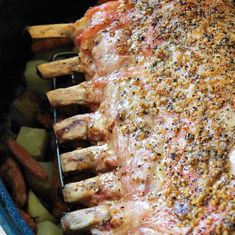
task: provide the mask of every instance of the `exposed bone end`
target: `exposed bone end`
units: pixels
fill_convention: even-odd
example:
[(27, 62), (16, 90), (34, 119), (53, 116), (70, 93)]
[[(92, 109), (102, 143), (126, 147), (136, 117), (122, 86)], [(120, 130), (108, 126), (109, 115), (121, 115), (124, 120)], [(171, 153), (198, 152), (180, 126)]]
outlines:
[(59, 106), (77, 104), (84, 105), (99, 104), (102, 102), (104, 94), (104, 87), (106, 86), (106, 82), (104, 81), (93, 81), (95, 80), (88, 82), (87, 81), (77, 85), (66, 88), (62, 88), (51, 91), (47, 93), (47, 96), (51, 105), (54, 107)]
[(63, 190), (64, 199), (66, 202), (70, 202), (70, 203), (79, 201), (85, 198), (87, 198), (95, 194), (99, 189), (98, 180), (95, 176), (94, 178), (89, 179), (76, 183), (72, 183), (66, 184)]
[(92, 113), (81, 115), (77, 115), (70, 118), (64, 120), (56, 124), (55, 123), (54, 130), (56, 135), (60, 143), (61, 143), (73, 140), (90, 139), (88, 140), (98, 141), (105, 140), (106, 137), (107, 139), (107, 128), (105, 128), (106, 124), (106, 120), (105, 117), (103, 117), (101, 113), (97, 112), (96, 113)]
[(77, 139), (85, 139), (87, 138), (88, 128), (88, 123), (87, 116), (85, 115), (78, 115), (64, 120), (55, 124), (54, 127), (54, 131), (60, 143)]
[(62, 154), (61, 156), (61, 160), (62, 168), (63, 172), (68, 173), (66, 172), (81, 171), (87, 169), (91, 169), (94, 167), (94, 163), (92, 154), (89, 150), (85, 149), (81, 149), (83, 150), (76, 150), (72, 152)]
[(64, 88), (54, 90), (47, 93), (47, 96), (52, 107), (67, 105), (78, 104), (82, 105), (86, 104), (86, 90), (82, 84), (81, 84), (79, 85), (78, 85), (63, 89)]
[(75, 22), (74, 21), (73, 27), (74, 25), (74, 35), (78, 35), (83, 32), (86, 28), (87, 29), (90, 19), (87, 17), (83, 17), (81, 18)]
[(90, 169), (97, 171), (109, 170), (112, 169), (118, 165), (117, 157), (114, 154), (109, 148), (107, 144), (106, 145), (98, 146), (94, 146), (62, 154), (61, 156), (61, 160), (62, 168), (63, 172), (67, 172), (80, 171)]
[(44, 25), (30, 26), (26, 28), (33, 40), (34, 39), (39, 39), (56, 38), (71, 38), (73, 34), (74, 28), (75, 27), (71, 24), (50, 24), (48, 25)]
[(88, 198), (95, 199), (92, 201), (96, 201), (96, 195), (98, 200), (99, 196), (100, 195), (102, 199), (109, 198), (115, 198), (115, 197), (119, 198), (121, 194), (122, 190), (122, 188), (121, 184), (116, 176), (113, 172), (102, 174), (101, 175), (79, 182), (66, 184), (63, 190), (64, 198), (65, 201), (72, 203), (72, 202), (76, 202), (87, 199)]
[(72, 58), (61, 60), (51, 62), (38, 65), (37, 68), (39, 75), (44, 79), (49, 79), (62, 76), (69, 75), (75, 72), (79, 72), (80, 71), (79, 60), (78, 62), (78, 57), (72, 57)]
[(92, 228), (96, 225), (104, 223), (107, 220), (111, 217), (110, 213), (107, 207), (105, 206), (99, 206), (95, 207), (76, 211), (68, 213), (61, 219), (61, 221), (62, 227), (64, 231), (74, 231)]

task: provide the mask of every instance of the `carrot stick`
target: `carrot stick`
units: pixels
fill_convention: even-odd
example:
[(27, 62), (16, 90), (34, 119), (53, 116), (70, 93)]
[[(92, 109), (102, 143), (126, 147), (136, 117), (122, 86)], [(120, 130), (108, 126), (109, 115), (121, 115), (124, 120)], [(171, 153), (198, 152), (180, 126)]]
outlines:
[(68, 209), (67, 205), (66, 204), (63, 200), (62, 195), (62, 190), (60, 181), (59, 176), (58, 165), (56, 160), (55, 157), (52, 161), (53, 171), (52, 180), (52, 184), (51, 195), (50, 193), (52, 206), (53, 207), (52, 212), (54, 216), (59, 217), (63, 215), (63, 213), (67, 211)]
[(53, 124), (53, 119), (52, 121), (51, 115), (48, 114), (36, 113), (36, 120), (47, 129), (50, 129), (51, 128)]
[(58, 199), (58, 197), (62, 195), (62, 191), (61, 186), (59, 173), (58, 166), (57, 162), (55, 158), (53, 158), (52, 163), (53, 170), (52, 181), (52, 186), (51, 195), (52, 199)]
[(46, 179), (48, 178), (48, 174), (47, 173), (38, 163), (30, 154), (28, 151), (14, 140), (13, 139), (9, 139), (8, 142), (8, 146), (10, 150), (14, 156), (22, 165), (25, 168), (29, 171), (36, 177), (40, 179)]
[(66, 203), (64, 201), (57, 199), (56, 198), (56, 202), (55, 200), (53, 204), (52, 214), (56, 217), (61, 217), (64, 213), (68, 211), (68, 207)]
[(19, 211), (22, 217), (25, 221), (32, 229), (35, 233), (37, 230), (37, 226), (33, 218), (27, 213), (23, 210), (21, 209), (19, 209)]
[(16, 205), (21, 208), (22, 207), (25, 205), (26, 201), (26, 188), (25, 181), (23, 177), (22, 173), (18, 164), (13, 158), (8, 157), (5, 162), (1, 165), (0, 170), (1, 175), (3, 179), (9, 186), (12, 192), (12, 197)]
[(61, 47), (70, 45), (72, 41), (68, 38), (49, 38), (51, 39), (46, 39), (38, 41), (33, 42), (33, 45), (32, 43), (31, 48), (32, 52), (36, 53), (40, 53), (46, 51), (50, 49), (61, 48)]

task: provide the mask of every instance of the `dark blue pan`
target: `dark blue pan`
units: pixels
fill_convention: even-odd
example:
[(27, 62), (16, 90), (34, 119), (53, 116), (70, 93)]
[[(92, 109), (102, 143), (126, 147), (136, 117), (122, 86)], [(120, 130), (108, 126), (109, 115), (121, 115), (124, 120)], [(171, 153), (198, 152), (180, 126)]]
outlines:
[(25, 222), (22, 218), (18, 210), (15, 206), (14, 203), (11, 198), (7, 191), (5, 186), (1, 179), (0, 180), (0, 224), (7, 235), (34, 235), (34, 234), (30, 228)]

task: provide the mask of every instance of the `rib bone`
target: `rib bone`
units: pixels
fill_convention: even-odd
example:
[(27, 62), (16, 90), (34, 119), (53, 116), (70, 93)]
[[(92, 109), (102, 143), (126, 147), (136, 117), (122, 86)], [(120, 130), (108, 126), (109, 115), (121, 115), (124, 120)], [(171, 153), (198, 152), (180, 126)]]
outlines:
[(111, 169), (117, 166), (118, 162), (117, 163), (117, 158), (114, 154), (109, 148), (108, 144), (104, 144), (106, 145), (98, 146), (94, 146), (62, 154), (61, 157), (61, 161), (63, 172), (68, 172), (79, 171), (89, 169), (95, 169), (96, 171), (100, 171), (104, 170)]
[(50, 25), (45, 25), (31, 26), (27, 27), (27, 30), (32, 38), (34, 39), (38, 39), (57, 38), (70, 38), (72, 35), (73, 29), (72, 24), (48, 24)]
[(50, 79), (56, 77), (67, 75), (71, 74), (75, 72), (79, 72), (80, 71), (78, 57), (72, 57), (72, 58), (61, 60), (51, 62), (38, 65), (38, 67), (37, 68), (40, 75), (43, 79)]
[(61, 143), (73, 140), (84, 139), (88, 139), (96, 141), (101, 140), (105, 138), (105, 120), (100, 113), (96, 112), (98, 113), (79, 115), (77, 115), (59, 122), (54, 125), (54, 130), (57, 137), (60, 143)]
[(111, 217), (110, 213), (107, 207), (105, 206), (96, 206), (98, 207), (94, 207), (86, 209), (79, 210), (72, 212), (66, 214), (61, 220), (62, 226), (65, 231), (70, 230), (75, 230), (73, 231), (89, 228), (98, 224), (101, 224), (107, 220)]
[(88, 130), (89, 115), (78, 115), (64, 120), (55, 124), (54, 126), (54, 130), (59, 142), (63, 142), (75, 139), (86, 139)]
[(63, 88), (54, 90), (47, 93), (47, 96), (52, 107), (53, 106), (54, 107), (59, 106), (77, 104), (83, 105), (92, 104), (100, 104), (103, 98), (103, 94), (104, 82), (98, 81), (91, 81), (89, 82), (84, 82), (78, 85), (72, 86), (67, 88)]
[(105, 173), (95, 177), (84, 180), (80, 182), (66, 184), (63, 190), (64, 198), (65, 202), (76, 202), (80, 201), (84, 199), (85, 200), (90, 198), (93, 200), (100, 195), (102, 199), (108, 198), (112, 197), (113, 200), (116, 197), (120, 197), (120, 196), (122, 189), (121, 183), (119, 181), (116, 175), (112, 172), (108, 173)]
[(74, 104), (80, 104), (82, 105), (86, 103), (86, 88), (81, 84), (67, 88), (62, 89), (64, 88), (54, 90), (47, 93), (47, 96), (50, 103), (52, 107), (67, 105)]

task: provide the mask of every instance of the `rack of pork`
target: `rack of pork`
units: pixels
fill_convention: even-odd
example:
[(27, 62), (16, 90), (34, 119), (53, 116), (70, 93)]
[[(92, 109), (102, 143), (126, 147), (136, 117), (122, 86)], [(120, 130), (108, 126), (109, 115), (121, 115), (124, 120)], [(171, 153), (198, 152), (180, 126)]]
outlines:
[[(196, 0), (188, 1), (130, 1), (120, 0), (103, 4), (89, 9), (83, 18), (72, 24), (58, 24), (28, 27), (28, 31), (34, 40), (63, 39), (74, 41), (79, 52), (77, 57), (47, 63), (39, 65), (37, 69), (43, 79), (49, 79), (78, 72), (85, 73), (86, 81), (74, 86), (50, 91), (47, 96), (52, 107), (68, 105), (80, 105), (90, 107), (91, 112), (71, 117), (55, 124), (54, 131), (60, 144), (76, 140), (89, 140), (93, 146), (61, 154), (62, 169), (64, 173), (92, 170), (97, 176), (78, 182), (66, 184), (63, 190), (64, 200), (70, 203), (83, 202), (88, 208), (67, 213), (61, 220), (63, 229), (71, 231), (88, 229), (94, 234), (184, 234), (192, 232), (196, 234), (208, 234), (215, 231), (224, 231), (231, 232), (235, 229), (234, 216), (235, 207), (231, 202), (235, 195), (235, 168), (234, 145), (235, 136), (234, 67), (229, 62), (234, 52), (230, 45), (235, 36), (230, 24), (234, 21), (234, 7), (231, 1), (221, 0), (203, 3)], [(215, 97), (214, 104), (208, 97)], [(221, 210), (221, 202), (226, 206)], [(223, 43), (221, 47), (216, 47), (219, 43)], [(213, 190), (213, 184), (219, 187)], [(205, 151), (207, 143), (210, 148)], [(212, 45), (218, 49), (212, 50)]]

